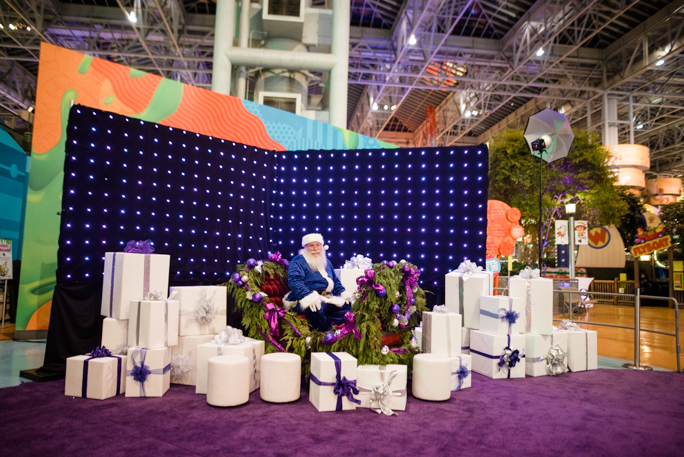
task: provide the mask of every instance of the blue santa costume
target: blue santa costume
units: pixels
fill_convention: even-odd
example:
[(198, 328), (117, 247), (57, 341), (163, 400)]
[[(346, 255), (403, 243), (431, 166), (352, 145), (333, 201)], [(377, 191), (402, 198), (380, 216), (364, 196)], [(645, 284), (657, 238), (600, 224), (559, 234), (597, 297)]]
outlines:
[[(288, 281), (291, 291), (284, 299), (284, 305), (287, 309), (291, 309), (295, 312), (306, 316), (308, 321), (314, 329), (325, 332), (331, 330), (333, 324), (343, 324), (345, 313), (351, 311), (351, 294), (345, 290), (335, 273), (332, 265), (324, 250), (320, 255), (325, 256), (325, 268), (318, 270), (312, 269), (304, 255), (299, 254), (290, 262), (288, 270)], [(323, 244), (322, 234), (306, 234), (302, 240), (303, 247), (315, 241)]]

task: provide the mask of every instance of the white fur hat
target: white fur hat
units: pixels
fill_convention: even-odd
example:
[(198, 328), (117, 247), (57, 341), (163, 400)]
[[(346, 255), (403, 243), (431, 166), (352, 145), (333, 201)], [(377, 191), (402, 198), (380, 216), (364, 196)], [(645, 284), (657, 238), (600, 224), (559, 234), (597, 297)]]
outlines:
[[(319, 233), (310, 233), (303, 236), (302, 241), (302, 246), (305, 246), (310, 243), (314, 242), (318, 242), (322, 244), (323, 245), (324, 244), (324, 240), (321, 234)], [(324, 249), (328, 250), (328, 247), (324, 245)]]

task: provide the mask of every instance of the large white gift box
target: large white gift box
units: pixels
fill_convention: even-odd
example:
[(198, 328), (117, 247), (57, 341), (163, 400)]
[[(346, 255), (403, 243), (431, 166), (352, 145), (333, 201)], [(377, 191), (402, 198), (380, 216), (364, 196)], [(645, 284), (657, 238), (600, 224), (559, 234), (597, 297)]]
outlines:
[(392, 411), (405, 411), (407, 402), (407, 381), (408, 377), (406, 365), (388, 364), (390, 365), (361, 365), (357, 367), (357, 386), (360, 394), (356, 397), (362, 402), (358, 407), (367, 408), (371, 408), (377, 412), (383, 412), (390, 415)]
[(194, 336), (184, 336), (178, 338), (178, 345), (171, 347), (171, 383), (196, 386), (197, 372), (197, 346), (210, 342), (214, 339), (214, 335), (196, 335)]
[(481, 298), (480, 305), (480, 331), (487, 333), (503, 335), (524, 333), (524, 305), (522, 300), (518, 298), (503, 296), (496, 296), (486, 295)]
[(365, 274), (365, 270), (357, 268), (345, 269), (334, 269), (335, 273), (347, 292), (353, 293), (359, 288), (355, 280), (359, 277), (363, 277)]
[(467, 328), (468, 327), (463, 327), (461, 330), (461, 353), (464, 354), (469, 355), (470, 353), (470, 335), (471, 329)]
[(126, 397), (162, 397), (170, 387), (170, 352), (167, 347), (151, 349), (134, 347), (129, 349), (128, 354), (126, 384)]
[(151, 291), (160, 291), (165, 299), (168, 288), (170, 256), (165, 254), (147, 254), (116, 252), (107, 252), (105, 255), (104, 276), (101, 309), (101, 315), (121, 320), (129, 319), (129, 306), (131, 301), (143, 299)]
[(564, 330), (560, 330), (553, 327), (551, 338), (551, 343), (550, 343), (552, 347), (557, 345), (561, 348), (563, 352), (566, 356), (566, 361), (567, 363), (568, 343), (568, 332)]
[(544, 335), (532, 333), (525, 333), (525, 374), (532, 377), (543, 376), (547, 375), (546, 368), (546, 357), (551, 347), (552, 335)]
[(422, 352), (450, 356), (455, 356), (461, 354), (461, 342), (462, 318), (460, 314), (447, 311), (446, 307), (442, 305), (434, 308), (432, 312), (423, 312), (422, 317)]
[(463, 315), (463, 326), (473, 329), (479, 329), (480, 315), (480, 300), (483, 295), (493, 295), (493, 277), (491, 273), (485, 272), (464, 275), (457, 271), (453, 271), (445, 275), (445, 304), (450, 311)]
[(514, 335), (497, 335), (473, 330), (471, 334), (471, 346), (472, 370), (493, 379), (510, 378), (525, 378), (525, 363), (524, 359), (525, 343), (525, 336), (520, 334)]
[[(196, 394), (207, 394), (207, 388), (208, 361), (210, 357), (221, 355), (239, 355), (247, 357), (250, 362), (251, 373), (250, 378), (250, 393), (259, 388), (260, 378), (260, 366), (261, 358), (264, 354), (265, 346), (264, 341), (253, 339), (248, 337), (244, 337), (238, 342), (227, 342), (216, 336), (213, 341), (206, 343), (197, 346), (197, 361)], [(227, 344), (220, 344), (215, 341), (222, 341)], [(241, 333), (238, 329), (231, 329)]]
[(569, 370), (573, 372), (591, 370), (597, 369), (597, 331), (580, 329), (582, 330), (567, 331), (561, 330), (560, 332), (566, 333), (568, 340), (568, 349), (566, 355), (567, 366)]
[(144, 347), (149, 349), (162, 348), (168, 346), (174, 346), (178, 344), (179, 301), (175, 300), (142, 300), (138, 301), (131, 301), (128, 334), (128, 347)]
[(128, 346), (128, 320), (119, 320), (111, 318), (105, 318), (103, 321), (101, 345), (110, 350), (113, 354), (120, 355), (126, 355)]
[[(311, 376), (309, 400), (319, 412), (328, 411), (354, 410), (360, 402), (358, 394), (354, 393), (357, 373), (357, 359), (347, 353), (341, 352), (330, 353), (326, 352), (313, 352), (311, 356)], [(339, 395), (334, 392), (335, 384), (340, 382), (346, 377), (347, 385), (340, 391)], [(344, 394), (349, 392), (349, 396)]]
[(472, 362), (471, 355), (462, 354), (460, 355), (450, 357), (452, 363), (451, 366), (451, 390), (456, 391), (471, 387), (472, 374), (471, 370), (472, 366)]
[(126, 356), (91, 357), (90, 355), (80, 355), (67, 358), (66, 363), (65, 395), (102, 400), (124, 393), (126, 388)]
[(170, 288), (170, 293), (177, 292), (176, 298), (179, 302), (180, 309), (179, 328), (179, 336), (185, 336), (207, 334), (216, 334), (226, 326), (227, 290), (226, 286), (181, 286)]
[(509, 296), (519, 298), (523, 301), (525, 310), (524, 318), (525, 322), (525, 332), (546, 335), (551, 335), (553, 327), (553, 280), (549, 278), (541, 278), (527, 279), (518, 277), (514, 277), (509, 280)]

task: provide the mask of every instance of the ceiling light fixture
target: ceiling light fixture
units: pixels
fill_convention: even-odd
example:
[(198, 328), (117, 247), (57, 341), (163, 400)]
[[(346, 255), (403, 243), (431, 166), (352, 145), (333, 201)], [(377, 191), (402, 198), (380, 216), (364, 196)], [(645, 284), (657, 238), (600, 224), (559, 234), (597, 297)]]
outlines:
[(655, 64), (657, 66), (662, 66), (665, 62), (665, 60), (663, 59), (658, 60)]
[(132, 11), (128, 13), (127, 17), (129, 21), (133, 23), (137, 23), (137, 16), (135, 11)]
[(411, 34), (408, 40), (409, 45), (415, 45), (417, 42), (417, 40), (414, 34)]
[(639, 124), (636, 126), (636, 130), (637, 129), (639, 130), (644, 128), (644, 125), (643, 124)]
[(540, 56), (544, 55), (545, 51), (541, 47), (537, 50), (536, 55), (538, 57), (542, 57)]

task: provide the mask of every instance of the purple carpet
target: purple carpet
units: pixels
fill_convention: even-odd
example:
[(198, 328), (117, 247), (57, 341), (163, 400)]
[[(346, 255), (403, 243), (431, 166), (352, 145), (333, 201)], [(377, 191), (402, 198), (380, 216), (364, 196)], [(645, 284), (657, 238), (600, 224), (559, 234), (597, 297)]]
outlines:
[(138, 399), (121, 396), (103, 401), (63, 396), (64, 381), (25, 384), (0, 390), (2, 440), (0, 448), (3, 455), (20, 456), (55, 455), (104, 456), (212, 456), (234, 455), (285, 456), (298, 455), (334, 457), (349, 455), (399, 455), (606, 456), (684, 456), (684, 375), (664, 372), (636, 372), (625, 370), (599, 370), (559, 376), (495, 381), (473, 373), (473, 388), (453, 393), (450, 401), (433, 403), (409, 398), (407, 410), (394, 417), (380, 416), (366, 409), (336, 413), (318, 413), (309, 402), (306, 392), (296, 403), (281, 405), (268, 404), (260, 400), (258, 391), (252, 394), (249, 403), (240, 407), (225, 409), (207, 406), (205, 395), (195, 395), (194, 387), (173, 385), (163, 398)]

